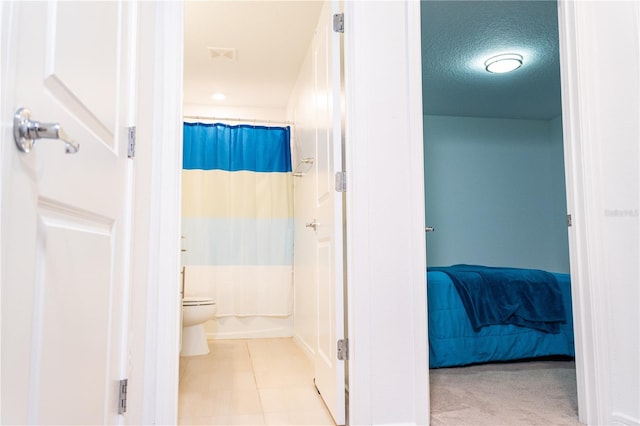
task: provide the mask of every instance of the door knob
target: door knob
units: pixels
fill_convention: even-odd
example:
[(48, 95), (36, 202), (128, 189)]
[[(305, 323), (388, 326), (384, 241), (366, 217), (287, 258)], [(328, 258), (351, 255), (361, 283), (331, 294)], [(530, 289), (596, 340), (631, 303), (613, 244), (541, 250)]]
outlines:
[(435, 230), (435, 228), (431, 226), (427, 226), (426, 228), (425, 226), (425, 232), (434, 232)]
[(318, 224), (314, 218), (313, 221), (308, 223), (306, 223), (305, 227), (309, 228), (313, 228), (314, 231), (318, 230), (317, 229)]
[(79, 149), (79, 144), (72, 140), (64, 131), (59, 123), (41, 123), (31, 119), (31, 111), (25, 108), (19, 108), (14, 115), (14, 124), (13, 126), (14, 140), (19, 150), (26, 153), (30, 152), (37, 139), (57, 139), (64, 142), (66, 153), (70, 154), (77, 153)]

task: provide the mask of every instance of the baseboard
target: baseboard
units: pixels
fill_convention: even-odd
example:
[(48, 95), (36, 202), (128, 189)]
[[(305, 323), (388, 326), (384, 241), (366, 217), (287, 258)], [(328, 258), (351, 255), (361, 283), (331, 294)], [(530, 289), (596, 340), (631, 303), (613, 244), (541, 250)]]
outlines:
[(255, 317), (224, 317), (205, 323), (205, 333), (208, 340), (231, 339), (272, 338), (293, 337), (293, 321), (292, 316), (286, 317), (265, 317), (257, 316)]
[(314, 360), (315, 356), (315, 350), (306, 342), (299, 336), (294, 334), (293, 339), (294, 341), (297, 345), (305, 354), (310, 360)]
[(612, 425), (629, 426), (640, 426), (640, 419), (636, 418), (632, 418), (632, 417), (625, 414), (614, 412), (612, 415)]

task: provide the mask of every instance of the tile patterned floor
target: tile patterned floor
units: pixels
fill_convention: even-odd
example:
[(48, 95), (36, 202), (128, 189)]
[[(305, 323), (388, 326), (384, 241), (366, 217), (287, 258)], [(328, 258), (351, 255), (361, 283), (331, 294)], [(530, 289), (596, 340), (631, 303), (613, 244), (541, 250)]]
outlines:
[(313, 364), (290, 337), (274, 339), (218, 340), (209, 342), (210, 354), (201, 356), (182, 357), (180, 361), (179, 425), (303, 425), (334, 426), (333, 421), (313, 384)]

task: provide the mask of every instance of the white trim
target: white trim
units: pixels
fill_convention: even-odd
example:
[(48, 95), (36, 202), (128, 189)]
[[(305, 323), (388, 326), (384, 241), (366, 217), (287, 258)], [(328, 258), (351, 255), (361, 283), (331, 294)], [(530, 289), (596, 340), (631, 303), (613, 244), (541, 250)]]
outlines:
[[(345, 2), (345, 81), (346, 107), (346, 169), (350, 171), (346, 199), (347, 208), (348, 314), (350, 352), (349, 369), (349, 419), (351, 424), (428, 424), (429, 419), (426, 308), (426, 258), (424, 239), (424, 180), (421, 94), (420, 2)], [(384, 65), (380, 67), (379, 50), (391, 52)], [(402, 363), (391, 352), (401, 353)], [(371, 101), (373, 95), (380, 101)]]
[(179, 353), (181, 327), (180, 274), (180, 228), (181, 184), (180, 176), (182, 152), (182, 110), (183, 4), (179, 2), (155, 2), (154, 73), (153, 132), (149, 143), (154, 144), (152, 148), (150, 201), (151, 207), (150, 221), (147, 301), (147, 338), (145, 362), (146, 373), (143, 424), (177, 424), (178, 409)]
[(591, 99), (593, 79), (597, 78), (590, 64), (580, 56), (580, 52), (588, 48), (589, 38), (598, 36), (586, 31), (584, 10), (576, 7), (577, 2), (560, 0), (558, 4), (559, 39), (562, 87), (564, 148), (568, 211), (572, 216), (572, 226), (569, 230), (569, 237), (576, 360), (579, 418), (583, 424), (609, 424), (610, 399), (611, 394), (608, 347), (608, 295), (603, 285), (605, 281), (602, 259), (600, 229), (598, 213), (603, 211), (599, 184), (600, 174), (592, 131), (588, 117), (597, 114), (597, 100)]
[(631, 417), (627, 415), (613, 411), (612, 416), (612, 422), (611, 420), (612, 425), (631, 426), (640, 426), (640, 419)]
[(209, 321), (203, 325), (206, 336), (208, 340), (230, 339), (274, 338), (284, 338), (293, 336), (293, 324), (294, 320), (293, 315), (283, 317), (254, 316), (250, 317), (220, 317), (215, 320)]
[(407, 62), (408, 72), (407, 85), (409, 132), (412, 138), (410, 158), (411, 179), (409, 183), (411, 187), (412, 227), (416, 232), (412, 234), (410, 266), (415, 273), (413, 284), (414, 317), (413, 324), (415, 375), (414, 394), (416, 401), (416, 411), (415, 418), (416, 424), (426, 425), (430, 424), (430, 396), (428, 358), (427, 278), (426, 273), (427, 263), (426, 252), (425, 215), (424, 143), (422, 99), (423, 92), (422, 85), (421, 10), (420, 2), (407, 2)]
[[(9, 77), (7, 64), (14, 63), (9, 56), (11, 50), (7, 44), (10, 37), (13, 21), (11, 18), (13, 6), (11, 3), (3, 2), (0, 5), (0, 33), (0, 113), (5, 114), (9, 112), (9, 97), (6, 92), (7, 82), (12, 81)], [(4, 246), (4, 234), (2, 224), (4, 221), (3, 201), (5, 192), (6, 178), (5, 170), (1, 170), (0, 175), (0, 243)], [(2, 342), (2, 302), (3, 270), (4, 256), (0, 256), (0, 377), (2, 377)], [(0, 149), (0, 164), (5, 165), (5, 160), (6, 150), (10, 149), (9, 144), (4, 144)], [(5, 123), (0, 127), (0, 131), (3, 136), (11, 134), (7, 124)], [(2, 417), (2, 401), (0, 401), (0, 420)], [(0, 249), (0, 253), (4, 253), (4, 249)]]
[(295, 335), (291, 337), (293, 340), (304, 354), (306, 355), (311, 362), (314, 362), (315, 358), (315, 349), (310, 346), (302, 339), (297, 335)]
[(359, 85), (356, 77), (369, 71), (357, 61), (357, 48), (362, 42), (363, 35), (359, 29), (360, 22), (358, 9), (364, 5), (359, 2), (345, 2), (344, 17), (345, 23), (344, 44), (345, 114), (347, 118), (345, 122), (345, 139), (350, 142), (345, 146), (345, 167), (349, 172), (349, 184), (346, 195), (346, 221), (349, 225), (346, 231), (347, 284), (348, 282), (347, 297), (348, 304), (347, 311), (350, 338), (348, 351), (350, 355), (348, 376), (349, 388), (349, 424), (372, 424), (371, 401), (372, 390), (371, 369), (371, 331), (367, 323), (372, 314), (369, 303), (370, 295), (366, 286), (357, 286), (357, 282), (370, 282), (372, 278), (367, 264), (370, 248), (367, 230), (371, 227), (366, 204), (366, 191), (360, 192), (359, 187), (365, 184), (368, 173), (368, 150), (357, 150), (357, 140), (367, 141), (366, 128), (363, 122), (362, 128), (358, 129), (355, 124), (359, 120), (367, 121), (360, 116), (355, 100), (367, 98), (366, 88)]

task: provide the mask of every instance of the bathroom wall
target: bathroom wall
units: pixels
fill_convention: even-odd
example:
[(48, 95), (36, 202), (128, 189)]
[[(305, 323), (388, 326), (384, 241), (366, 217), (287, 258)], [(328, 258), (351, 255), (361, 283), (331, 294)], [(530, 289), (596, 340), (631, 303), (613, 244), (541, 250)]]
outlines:
[[(208, 338), (213, 339), (247, 338), (264, 337), (290, 337), (293, 332), (293, 314), (285, 317), (270, 317), (262, 316), (240, 317), (222, 317), (206, 323), (205, 328)], [(245, 118), (259, 120), (284, 121), (286, 113), (285, 109), (229, 107), (220, 106), (184, 104), (183, 115), (191, 116), (237, 118)], [(215, 292), (215, 280), (208, 266), (186, 266), (185, 296), (213, 296)], [(253, 124), (250, 122), (244, 123), (233, 121), (216, 120), (215, 122), (222, 122), (233, 125), (242, 124)], [(189, 250), (189, 240), (183, 240), (183, 249)], [(198, 121), (213, 122), (204, 120), (184, 119), (190, 122)]]
[(424, 116), (426, 217), (427, 226), (434, 226), (435, 232), (427, 234), (427, 261), (431, 267), (462, 263), (535, 268), (569, 273), (569, 259), (566, 216), (566, 202), (561, 121), (559, 117), (550, 121), (479, 118), (441, 116)]
[[(183, 112), (184, 116), (193, 116), (235, 118), (245, 118), (259, 120), (281, 121), (285, 120), (287, 110), (278, 108), (239, 107), (219, 105), (209, 105), (183, 104)], [(254, 124), (250, 122), (243, 123), (237, 122), (216, 120), (216, 122), (223, 122), (230, 125), (241, 124)], [(192, 119), (185, 119), (185, 121), (197, 121)]]
[[(316, 353), (318, 337), (318, 284), (316, 280), (315, 264), (317, 253), (314, 240), (305, 225), (314, 215), (316, 204), (316, 193), (315, 172), (313, 167), (304, 167), (300, 170), (306, 170), (302, 175), (294, 177), (294, 313), (295, 317), (294, 328), (294, 337), (307, 354), (313, 357)], [(317, 128), (309, 124), (313, 119), (315, 113), (314, 109), (315, 83), (314, 63), (322, 59), (322, 55), (312, 55), (312, 44), (304, 58), (288, 107), (288, 116), (298, 124), (292, 134), (292, 160), (294, 169), (303, 158), (316, 158), (314, 141), (317, 134)]]

